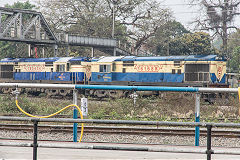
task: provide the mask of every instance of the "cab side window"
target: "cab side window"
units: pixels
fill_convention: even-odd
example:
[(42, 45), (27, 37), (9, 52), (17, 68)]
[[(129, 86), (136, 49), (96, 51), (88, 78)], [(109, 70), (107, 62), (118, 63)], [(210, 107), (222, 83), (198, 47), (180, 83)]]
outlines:
[(57, 65), (57, 70), (55, 71), (60, 72), (65, 72), (65, 64), (60, 64), (62, 65)]
[(111, 72), (111, 65), (100, 65), (99, 70), (99, 72), (103, 73), (107, 73)]

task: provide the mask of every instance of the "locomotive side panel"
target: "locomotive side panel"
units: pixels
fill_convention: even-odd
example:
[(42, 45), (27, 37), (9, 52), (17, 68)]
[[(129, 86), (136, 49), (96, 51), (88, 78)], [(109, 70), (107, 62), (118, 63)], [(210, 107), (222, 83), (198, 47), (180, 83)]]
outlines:
[(114, 80), (117, 81), (125, 81), (144, 82), (183, 82), (183, 71), (182, 73), (183, 67), (181, 66), (176, 66), (175, 67), (174, 62), (170, 61), (123, 61), (121, 65), (118, 65), (123, 69), (119, 72), (115, 72), (114, 75)]
[(226, 59), (218, 60), (216, 55), (191, 55), (189, 56), (179, 56), (157, 57), (137, 57), (131, 56), (123, 57), (119, 57), (112, 61), (108, 63), (109, 57), (105, 59), (104, 58), (92, 64), (92, 76), (93, 74), (92, 82), (97, 82), (94, 84), (105, 82), (104, 84), (108, 84), (110, 82), (109, 84), (118, 84), (151, 85), (157, 85), (196, 86), (206, 86), (207, 84), (218, 83), (225, 83), (226, 63)]

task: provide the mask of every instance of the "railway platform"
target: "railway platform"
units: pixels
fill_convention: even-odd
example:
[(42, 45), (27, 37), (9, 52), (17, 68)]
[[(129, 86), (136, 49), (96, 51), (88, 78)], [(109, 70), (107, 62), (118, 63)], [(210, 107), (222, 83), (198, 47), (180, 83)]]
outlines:
[[(156, 145), (134, 144), (127, 144), (105, 143), (88, 143), (84, 142), (80, 143), (72, 142), (54, 142), (42, 141), (38, 143), (37, 158), (39, 160), (46, 160), (55, 159), (62, 160), (68, 159), (72, 160), (77, 159), (158, 159), (165, 160), (163, 159), (180, 160), (188, 160), (192, 159), (197, 160), (205, 160), (207, 156), (205, 153), (206, 151), (206, 146), (194, 147), (196, 146), (186, 146), (164, 145)], [(31, 146), (32, 141), (18, 141), (0, 140), (0, 160), (9, 160), (15, 159), (28, 160), (33, 159), (33, 149)], [(240, 148), (235, 148), (213, 147), (214, 153), (217, 153), (212, 155), (212, 160), (240, 160), (240, 155), (236, 155)], [(2, 143), (6, 144), (9, 143), (8, 147)], [(236, 154), (232, 153), (236, 152)]]

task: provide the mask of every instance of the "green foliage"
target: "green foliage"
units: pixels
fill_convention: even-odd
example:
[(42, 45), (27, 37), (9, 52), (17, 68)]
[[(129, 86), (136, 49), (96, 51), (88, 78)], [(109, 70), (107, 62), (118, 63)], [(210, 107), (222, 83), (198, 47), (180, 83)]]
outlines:
[(188, 33), (174, 39), (170, 42), (170, 54), (173, 55), (184, 55), (195, 54), (193, 55), (200, 54), (206, 54), (204, 55), (213, 54), (217, 54), (217, 50), (211, 48), (211, 43), (209, 34), (202, 32), (196, 32), (194, 33)]
[(240, 73), (240, 46), (239, 46), (235, 48), (234, 48), (233, 52), (231, 54), (231, 59), (229, 61), (230, 72)]
[(0, 106), (0, 112), (3, 113), (14, 113), (18, 112), (18, 110), (14, 102), (14, 101), (13, 97), (8, 95), (9, 96), (0, 96), (0, 103), (1, 101)]
[(32, 9), (36, 7), (36, 6), (32, 4), (28, 1), (24, 2), (18, 2), (20, 1), (16, 2), (12, 5), (6, 4), (5, 7), (9, 8), (24, 9)]
[(204, 32), (194, 32), (196, 33), (191, 33), (185, 34), (182, 38), (181, 36), (181, 41), (182, 41), (185, 48), (188, 53), (193, 54), (212, 54), (213, 52), (212, 48), (211, 47), (211, 43), (209, 34), (208, 34)]
[[(182, 46), (183, 45), (179, 43), (182, 41), (176, 41), (177, 39), (187, 33), (190, 33), (182, 24), (174, 20), (172, 21), (170, 21), (160, 27), (156, 32), (154, 38), (153, 38), (149, 41), (148, 45), (151, 49), (152, 52), (158, 55), (167, 55), (169, 49), (170, 52), (170, 55), (172, 54), (171, 52), (178, 53), (180, 49)], [(173, 46), (175, 45), (176, 47)], [(180, 44), (177, 44), (178, 43)]]
[(228, 51), (230, 54), (234, 52), (233, 51), (236, 47), (240, 46), (240, 29), (237, 30), (237, 31), (233, 33), (229, 36), (228, 45)]

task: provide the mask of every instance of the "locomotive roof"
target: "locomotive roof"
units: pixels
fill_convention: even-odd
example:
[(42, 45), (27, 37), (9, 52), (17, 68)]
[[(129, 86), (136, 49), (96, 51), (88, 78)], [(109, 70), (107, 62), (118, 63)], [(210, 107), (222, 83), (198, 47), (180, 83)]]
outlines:
[(1, 59), (0, 62), (15, 62), (19, 61), (19, 59), (13, 58), (3, 58), (5, 59)]
[(58, 57), (54, 57), (50, 58), (7, 58), (1, 59), (0, 63), (1, 62), (53, 62), (59, 59)]
[(75, 57), (69, 60), (70, 62), (75, 61), (83, 61), (90, 62), (92, 60), (88, 57)]
[(89, 61), (91, 60), (87, 57), (52, 57), (48, 58), (5, 58), (0, 60), (0, 62), (6, 62), (4, 63), (9, 62), (56, 62), (54, 61), (58, 62), (79, 61)]
[(215, 60), (225, 61), (225, 59), (220, 59), (216, 56), (218, 55), (188, 55), (184, 56), (164, 56), (148, 57), (141, 57), (131, 56), (127, 56), (123, 58), (116, 59), (115, 61), (217, 61)]
[(60, 58), (55, 62), (67, 62), (74, 57), (62, 57)]
[(25, 62), (59, 62), (84, 61), (88, 62), (92, 61), (103, 62), (124, 61), (226, 61), (226, 59), (222, 58), (220, 58), (216, 55), (187, 55), (185, 56), (165, 56), (145, 57), (129, 56), (105, 57), (95, 58), (91, 59), (87, 57), (61, 57), (41, 58), (5, 58), (0, 60), (0, 62)]
[(118, 59), (125, 58), (122, 56), (115, 57), (117, 56), (113, 57), (100, 57), (98, 61), (99, 62), (112, 62), (117, 60)]

